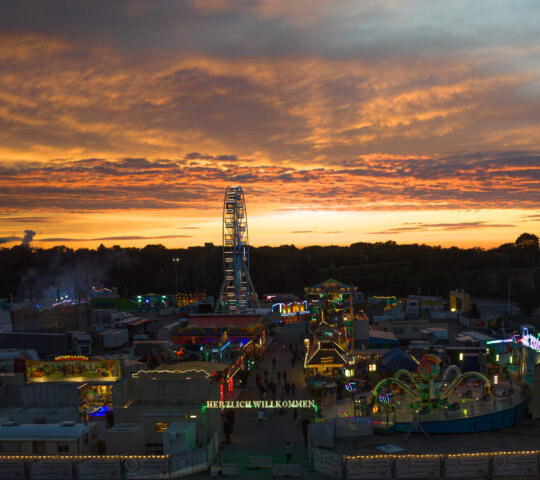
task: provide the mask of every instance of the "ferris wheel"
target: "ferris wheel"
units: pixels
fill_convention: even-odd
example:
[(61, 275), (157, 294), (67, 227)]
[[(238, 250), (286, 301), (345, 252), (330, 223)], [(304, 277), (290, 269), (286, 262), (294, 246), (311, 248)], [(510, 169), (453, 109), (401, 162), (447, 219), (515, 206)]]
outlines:
[(244, 194), (240, 186), (234, 187), (230, 186), (226, 188), (223, 210), (223, 253), (224, 279), (219, 300), (216, 304), (215, 311), (222, 310), (229, 313), (246, 312), (250, 305), (258, 304), (258, 299), (249, 274), (249, 248), (247, 218)]

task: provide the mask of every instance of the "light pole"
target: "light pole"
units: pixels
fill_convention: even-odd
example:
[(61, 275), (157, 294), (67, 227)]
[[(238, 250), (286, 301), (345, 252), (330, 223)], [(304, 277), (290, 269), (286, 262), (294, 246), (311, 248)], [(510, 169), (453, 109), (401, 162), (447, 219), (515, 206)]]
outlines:
[(175, 268), (175, 298), (178, 293), (178, 266), (180, 262), (180, 258), (176, 257), (171, 260), (173, 261)]

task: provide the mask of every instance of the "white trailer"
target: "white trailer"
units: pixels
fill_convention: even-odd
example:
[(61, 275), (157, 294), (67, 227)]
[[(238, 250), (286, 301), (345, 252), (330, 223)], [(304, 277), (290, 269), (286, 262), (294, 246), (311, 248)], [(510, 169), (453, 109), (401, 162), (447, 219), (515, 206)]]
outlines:
[(127, 327), (122, 329), (108, 330), (101, 333), (103, 340), (103, 347), (112, 349), (121, 347), (128, 343), (129, 339), (129, 333)]

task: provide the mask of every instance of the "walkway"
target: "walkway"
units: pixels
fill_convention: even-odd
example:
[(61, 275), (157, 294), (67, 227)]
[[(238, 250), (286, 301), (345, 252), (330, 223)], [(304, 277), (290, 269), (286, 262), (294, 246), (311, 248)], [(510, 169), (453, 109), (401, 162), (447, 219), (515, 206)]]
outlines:
[[(285, 463), (285, 445), (288, 440), (293, 444), (293, 454), (292, 463), (301, 465), (303, 478), (324, 479), (329, 477), (313, 472), (308, 472), (307, 449), (304, 445), (300, 421), (303, 413), (311, 419), (313, 415), (311, 410), (298, 409), (298, 422), (294, 422), (292, 409), (286, 409), (284, 414), (280, 415), (276, 409), (267, 409), (266, 414), (266, 419), (262, 428), (258, 426), (257, 409), (238, 409), (234, 411), (236, 417), (231, 444), (222, 449), (222, 463), (237, 463), (240, 467), (240, 478), (272, 478), (270, 470), (249, 470), (244, 468), (247, 456), (270, 456), (275, 464)], [(304, 393), (305, 381), (303, 369), (303, 359), (292, 368), (291, 361), (292, 354), (288, 346), (290, 342), (301, 347), (300, 335), (305, 332), (305, 323), (285, 325), (275, 336), (271, 344), (267, 349), (256, 370), (251, 373), (247, 386), (237, 399), (241, 400), (260, 399), (271, 400), (272, 396), (261, 397), (255, 379), (257, 371), (263, 376), (266, 369), (270, 378), (274, 377), (277, 383), (277, 372), (285, 369), (287, 373), (287, 380), (296, 384), (297, 388), (295, 396), (284, 397), (287, 399), (298, 399), (307, 398)], [(188, 478), (206, 478), (210, 474), (197, 474)], [(276, 358), (276, 369), (272, 368), (272, 358)], [(280, 389), (279, 384), (276, 397), (280, 400)], [(285, 341), (288, 349), (281, 347)]]

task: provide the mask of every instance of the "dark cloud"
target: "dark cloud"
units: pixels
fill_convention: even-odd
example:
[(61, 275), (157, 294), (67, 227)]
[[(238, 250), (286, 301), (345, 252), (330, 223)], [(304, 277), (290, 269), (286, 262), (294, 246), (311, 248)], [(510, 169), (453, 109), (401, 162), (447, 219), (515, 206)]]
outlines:
[(13, 242), (22, 240), (22, 237), (12, 236), (6, 236), (4, 237), (0, 237), (0, 244)]
[(477, 221), (475, 222), (441, 223), (406, 223), (407, 226), (391, 228), (383, 231), (373, 232), (368, 232), (366, 233), (379, 235), (384, 234), (396, 234), (412, 232), (439, 231), (459, 231), (467, 229), (478, 229), (501, 228), (510, 228), (515, 226), (512, 224), (494, 224), (481, 221)]
[[(237, 155), (213, 155), (201, 154), (197, 152), (193, 152), (184, 156), (184, 160), (193, 160), (198, 159), (203, 160), (226, 161), (237, 161), (238, 159)], [(253, 160), (247, 159), (249, 160), (241, 160), (246, 163), (246, 161), (250, 162)]]
[(41, 242), (77, 242), (100, 241), (112, 241), (139, 240), (157, 240), (161, 239), (182, 238), (192, 238), (192, 235), (165, 235), (161, 236), (114, 236), (110, 237), (88, 238), (65, 238), (61, 237), (53, 238), (41, 238), (35, 240)]
[(50, 221), (50, 217), (0, 217), (0, 222), (5, 223), (43, 223), (48, 222)]
[(495, 152), (480, 155), (420, 158), (383, 156), (357, 159), (361, 169), (344, 169), (337, 165), (311, 169), (287, 167), (276, 165), (228, 164), (189, 165), (173, 159), (150, 160), (145, 158), (62, 160), (6, 165), (0, 165), (0, 202), (11, 211), (97, 211), (130, 209), (169, 209), (174, 208), (195, 209), (206, 208), (221, 203), (226, 185), (241, 184), (252, 196), (251, 203), (271, 205), (273, 209), (287, 208), (291, 204), (323, 210), (402, 209), (431, 209), (536, 208), (540, 206), (538, 169), (531, 166), (540, 155), (533, 152), (512, 153), (509, 157)]

